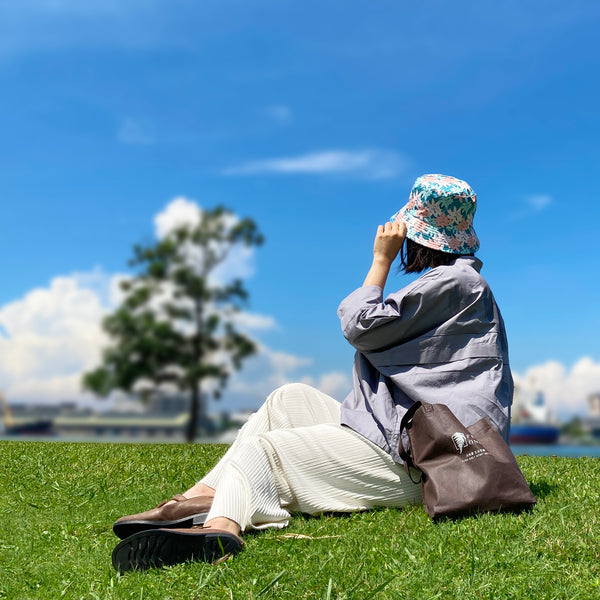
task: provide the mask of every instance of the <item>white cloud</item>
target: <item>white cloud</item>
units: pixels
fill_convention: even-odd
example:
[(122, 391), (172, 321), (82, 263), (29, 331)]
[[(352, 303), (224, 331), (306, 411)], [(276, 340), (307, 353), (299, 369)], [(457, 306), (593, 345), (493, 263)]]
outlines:
[[(96, 367), (100, 362), (102, 349), (109, 341), (101, 327), (102, 318), (117, 305), (113, 301), (119, 295), (114, 292), (124, 275), (109, 275), (96, 270), (91, 272), (55, 277), (46, 288), (36, 288), (22, 298), (0, 307), (0, 324), (3, 334), (0, 338), (0, 388), (12, 402), (24, 401), (46, 403), (89, 400), (92, 396), (81, 391), (81, 377), (84, 372)], [(251, 385), (240, 383), (241, 388), (255, 400), (270, 385), (277, 387), (287, 382), (286, 375), (301, 366), (309, 365), (312, 361), (282, 352), (275, 352), (261, 345), (260, 358), (250, 365), (249, 377), (255, 381)], [(251, 332), (277, 328), (275, 319), (266, 315), (240, 312), (234, 316), (239, 327)]]
[(59, 376), (52, 376), (44, 378), (21, 379), (12, 383), (6, 390), (6, 394), (11, 403), (22, 401), (38, 404), (59, 404), (63, 402), (78, 402), (92, 400), (91, 394), (86, 394), (81, 391), (81, 373), (74, 374)]
[[(154, 218), (156, 236), (161, 239), (177, 228), (187, 225), (194, 227), (199, 223), (202, 212), (202, 208), (193, 200), (183, 197), (176, 197), (159, 213)], [(254, 275), (254, 248), (240, 245), (236, 245), (229, 253), (225, 261), (216, 267), (209, 276), (212, 282), (224, 282), (237, 278), (246, 279)], [(190, 246), (188, 250), (188, 258), (191, 265), (201, 262), (201, 249)], [(239, 219), (235, 215), (225, 216), (225, 223), (233, 224)]]
[[(119, 284), (130, 276), (123, 274), (108, 274), (97, 268), (90, 271), (58, 276), (52, 279), (48, 286), (33, 289), (21, 298), (0, 307), (0, 387), (11, 401), (55, 402), (69, 400), (86, 400), (92, 396), (81, 391), (81, 377), (84, 372), (97, 366), (100, 362), (102, 349), (109, 341), (101, 326), (102, 318), (121, 303), (124, 296)], [(197, 223), (201, 209), (195, 202), (182, 197), (173, 199), (154, 219), (157, 237), (161, 238), (180, 225)], [(241, 248), (231, 253), (215, 275), (223, 281), (236, 277), (244, 278), (253, 273), (253, 250)], [(277, 329), (277, 323), (272, 316), (240, 311), (233, 314), (232, 320), (242, 329), (249, 333)], [(306, 363), (305, 359), (267, 350), (270, 356), (266, 366), (273, 370), (272, 380), (282, 381), (276, 374)], [(162, 301), (170, 296), (170, 290), (166, 287)], [(158, 297), (152, 305), (159, 306), (162, 299)], [(260, 372), (257, 377), (269, 377), (268, 373)]]
[(259, 345), (258, 353), (247, 360), (242, 371), (238, 371), (233, 374), (227, 389), (227, 393), (231, 393), (243, 399), (254, 408), (259, 406), (273, 390), (289, 382), (297, 381), (301, 378), (297, 373), (298, 369), (310, 366), (313, 361), (309, 358), (300, 357), (289, 353), (273, 350), (263, 345)]
[(234, 313), (231, 321), (238, 327), (242, 329), (258, 331), (259, 330), (263, 331), (277, 329), (278, 327), (275, 319), (271, 316), (247, 312), (243, 312)]
[(533, 397), (539, 390), (544, 394), (547, 404), (553, 413), (566, 420), (575, 415), (585, 415), (587, 411), (588, 396), (593, 393), (600, 392), (600, 362), (595, 362), (591, 357), (581, 357), (570, 369), (558, 361), (551, 361), (530, 367), (523, 374), (515, 373), (514, 378), (519, 390), (519, 396), (524, 400)]
[(117, 140), (125, 144), (134, 145), (148, 145), (154, 143), (154, 138), (141, 123), (131, 118), (127, 118), (123, 120), (117, 133)]
[(177, 228), (188, 225), (191, 227), (197, 226), (200, 220), (200, 216), (199, 207), (197, 203), (184, 197), (176, 197), (168, 203), (164, 209), (154, 217), (155, 233), (158, 238), (162, 239)]
[(311, 174), (316, 175), (339, 174), (351, 175), (369, 179), (386, 179), (393, 178), (405, 171), (408, 161), (398, 153), (393, 151), (372, 149), (365, 149), (360, 151), (353, 152), (341, 150), (329, 150), (310, 153), (292, 157), (274, 158), (248, 162), (235, 166), (229, 167), (223, 170), (223, 175), (237, 176), (261, 174), (278, 174), (282, 175), (299, 174)]
[[(260, 406), (272, 391), (285, 384), (293, 382), (299, 382), (310, 385), (331, 396), (341, 402), (352, 388), (351, 372), (345, 373), (334, 371), (317, 376), (309, 374), (314, 367), (314, 362), (312, 358), (298, 356), (290, 353), (273, 350), (261, 344), (258, 353), (246, 362), (243, 371), (233, 372), (226, 394), (231, 397), (234, 403), (240, 407), (254, 409)], [(214, 406), (218, 410), (219, 404)]]
[(0, 341), (0, 380), (6, 394), (11, 400), (46, 401), (65, 400), (82, 397), (80, 386), (80, 373), (98, 364), (101, 348), (106, 340), (99, 323), (110, 307), (103, 299), (118, 275), (104, 275), (96, 270), (90, 273), (55, 277), (47, 288), (36, 288), (20, 299), (0, 307), (0, 322), (6, 334)]
[(309, 376), (302, 378), (302, 382), (312, 386), (327, 394), (340, 402), (342, 402), (347, 395), (352, 389), (352, 381), (350, 373), (334, 371), (322, 375), (317, 378)]

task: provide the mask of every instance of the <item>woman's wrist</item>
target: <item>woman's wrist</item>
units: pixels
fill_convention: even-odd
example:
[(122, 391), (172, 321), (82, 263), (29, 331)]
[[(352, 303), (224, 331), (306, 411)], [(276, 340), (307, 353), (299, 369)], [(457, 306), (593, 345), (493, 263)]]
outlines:
[(389, 259), (380, 257), (374, 257), (372, 264), (363, 284), (363, 287), (370, 285), (375, 285), (384, 288), (388, 277), (392, 262)]
[(392, 257), (381, 254), (375, 254), (373, 258), (372, 265), (380, 268), (386, 268), (389, 270), (395, 258), (395, 256)]

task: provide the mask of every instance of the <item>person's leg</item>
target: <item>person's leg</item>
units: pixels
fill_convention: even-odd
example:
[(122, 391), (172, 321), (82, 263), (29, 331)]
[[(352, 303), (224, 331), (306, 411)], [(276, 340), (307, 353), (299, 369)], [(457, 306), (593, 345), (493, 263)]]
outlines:
[[(209, 562), (242, 549), (243, 543), (238, 534), (248, 525), (252, 525), (252, 519), (277, 521), (280, 527), (285, 524), (290, 514), (279, 506), (279, 499), (267, 455), (262, 447), (259, 437), (255, 436), (237, 445), (237, 450), (230, 458), (222, 473), (211, 510), (203, 527), (186, 529), (161, 527), (139, 530), (127, 537), (114, 548), (112, 558), (113, 565), (119, 572), (173, 564), (190, 560), (204, 560)], [(194, 498), (186, 502), (194, 502)]]
[(314, 388), (305, 384), (295, 383), (282, 386), (271, 393), (257, 412), (252, 415), (248, 421), (240, 430), (232, 446), (212, 470), (202, 478), (199, 482), (183, 493), (184, 497), (191, 498), (202, 496), (213, 498), (215, 490), (225, 468), (231, 457), (237, 453), (239, 446), (249, 439), (263, 433), (281, 429), (290, 429), (326, 423), (340, 423), (340, 404), (336, 400)]
[(383, 506), (398, 507), (421, 501), (421, 486), (412, 482), (401, 465), (394, 462), (388, 454), (352, 430), (336, 424), (323, 424), (308, 427), (276, 430), (259, 435), (241, 444), (224, 469), (205, 526), (223, 529), (229, 524), (230, 528), (225, 530), (238, 534), (248, 528), (285, 527), (293, 511), (314, 514), (325, 512), (349, 512)]
[(402, 465), (395, 463), (389, 454), (359, 434), (344, 426), (333, 424), (324, 424), (311, 427), (285, 431), (274, 431), (262, 436), (271, 464), (277, 465), (274, 475), (282, 507), (289, 511), (316, 514), (323, 512), (349, 512), (385, 506), (398, 507), (422, 501), (421, 485), (413, 483)]
[[(310, 386), (302, 384), (288, 384), (277, 389), (269, 396), (263, 405), (240, 430), (236, 440), (226, 454), (204, 478), (185, 492), (151, 510), (119, 518), (112, 528), (116, 535), (122, 538), (141, 530), (160, 527), (190, 527), (206, 522), (206, 514), (212, 504), (216, 488), (232, 456), (237, 454), (240, 447), (260, 434), (279, 429), (288, 429), (323, 423), (340, 423), (340, 404), (332, 398)], [(237, 468), (253, 470), (246, 460), (243, 466)]]
[(352, 430), (336, 424), (323, 424), (306, 427), (276, 430), (251, 437), (240, 443), (223, 468), (214, 499), (204, 527), (192, 529), (161, 529), (141, 531), (120, 543), (113, 552), (113, 565), (121, 571), (182, 562), (190, 559), (211, 561), (223, 555), (241, 550), (244, 544), (238, 535), (247, 528), (282, 527), (286, 525), (292, 510), (315, 514), (323, 512), (349, 512), (381, 506), (400, 506), (421, 501), (421, 487), (413, 483), (400, 465), (394, 463), (388, 454)]
[(284, 527), (289, 521), (290, 513), (282, 507), (273, 472), (277, 467), (271, 463), (271, 457), (267, 451), (261, 435), (244, 440), (230, 457), (222, 471), (213, 502), (205, 523), (205, 527), (222, 527), (221, 521), (213, 522), (217, 519), (225, 518), (237, 524), (241, 532), (249, 528), (260, 528), (264, 522), (276, 527)]

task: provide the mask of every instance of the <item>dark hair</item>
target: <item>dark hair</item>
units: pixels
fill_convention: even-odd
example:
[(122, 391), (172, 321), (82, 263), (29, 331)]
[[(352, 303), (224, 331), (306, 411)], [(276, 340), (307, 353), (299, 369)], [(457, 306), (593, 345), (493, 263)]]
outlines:
[(407, 238), (401, 250), (401, 264), (400, 269), (406, 273), (419, 273), (431, 267), (443, 266), (451, 264), (457, 258), (462, 255), (449, 253), (429, 248), (421, 245)]

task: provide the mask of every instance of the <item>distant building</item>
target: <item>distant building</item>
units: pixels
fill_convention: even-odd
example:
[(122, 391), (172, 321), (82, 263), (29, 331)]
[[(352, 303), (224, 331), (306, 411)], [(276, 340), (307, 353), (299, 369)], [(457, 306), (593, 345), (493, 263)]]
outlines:
[(148, 413), (167, 415), (181, 414), (181, 413), (189, 411), (190, 401), (190, 396), (186, 394), (167, 395), (162, 393), (157, 393), (152, 395), (147, 404), (146, 409)]
[(588, 403), (589, 417), (582, 419), (582, 429), (595, 438), (600, 438), (600, 392), (596, 392), (588, 396)]
[(590, 416), (595, 417), (600, 417), (600, 392), (596, 392), (588, 396), (588, 407)]
[(78, 437), (166, 439), (183, 440), (186, 427), (189, 417), (187, 412), (172, 416), (149, 414), (131, 414), (111, 412), (110, 413), (70, 414), (63, 414), (56, 417), (54, 421), (54, 430), (59, 436)]
[[(100, 412), (88, 407), (82, 407), (73, 402), (64, 402), (60, 404), (18, 404), (10, 405), (14, 423), (23, 428), (43, 418), (52, 426), (42, 433), (56, 437), (111, 440), (185, 441), (189, 419), (189, 396), (185, 394), (166, 395), (162, 394), (154, 394), (145, 405), (134, 398), (125, 398), (121, 401), (115, 402), (112, 409)], [(219, 441), (229, 442), (231, 437), (246, 421), (251, 412), (231, 414), (225, 411), (218, 414), (209, 414), (199, 426), (203, 434)], [(9, 429), (0, 422), (0, 433)]]

